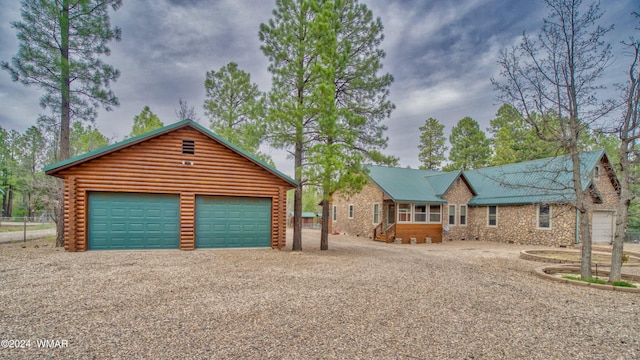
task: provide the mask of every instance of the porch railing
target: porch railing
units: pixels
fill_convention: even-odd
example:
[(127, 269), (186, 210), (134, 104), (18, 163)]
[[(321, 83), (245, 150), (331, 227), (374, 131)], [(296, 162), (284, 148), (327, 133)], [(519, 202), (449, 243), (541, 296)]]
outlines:
[(387, 235), (387, 237), (386, 235), (387, 240), (393, 240), (395, 239), (396, 229), (396, 225), (394, 222), (393, 224), (389, 224), (384, 231)]
[(373, 239), (377, 239), (383, 232), (383, 223), (380, 223), (374, 228), (373, 233)]

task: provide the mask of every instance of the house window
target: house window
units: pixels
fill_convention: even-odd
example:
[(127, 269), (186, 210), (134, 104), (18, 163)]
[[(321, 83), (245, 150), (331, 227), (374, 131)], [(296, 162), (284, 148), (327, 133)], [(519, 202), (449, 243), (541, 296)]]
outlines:
[(497, 226), (497, 206), (489, 206), (488, 209), (488, 226)]
[(354, 211), (354, 206), (353, 204), (349, 204), (349, 219), (353, 219), (354, 218), (354, 214), (355, 210)]
[(378, 225), (380, 222), (380, 204), (378, 203), (374, 203), (373, 206), (373, 223), (374, 225)]
[(462, 225), (466, 225), (467, 215), (467, 206), (465, 205), (460, 205), (459, 218), (459, 225), (464, 226)]
[(539, 205), (538, 208), (538, 228), (541, 229), (550, 229), (551, 227), (551, 210), (550, 205)]
[(597, 166), (594, 169), (594, 171), (593, 175), (594, 179), (598, 179), (600, 174), (600, 168), (601, 167)]
[(423, 223), (427, 222), (427, 206), (424, 204), (415, 204), (414, 207), (414, 222), (419, 223)]
[(448, 224), (453, 226), (454, 224), (455, 226), (456, 210), (456, 206), (454, 205), (449, 205), (448, 208), (449, 209), (448, 214)]
[(429, 208), (429, 222), (432, 223), (440, 223), (441, 221), (441, 206), (439, 205), (430, 205)]
[(398, 207), (398, 222), (410, 222), (411, 220), (411, 204), (399, 204)]
[(182, 143), (182, 153), (185, 154), (195, 154), (195, 141), (193, 140), (183, 140)]
[(335, 205), (333, 205), (332, 214), (333, 218), (332, 218), (335, 223), (337, 220), (337, 206)]

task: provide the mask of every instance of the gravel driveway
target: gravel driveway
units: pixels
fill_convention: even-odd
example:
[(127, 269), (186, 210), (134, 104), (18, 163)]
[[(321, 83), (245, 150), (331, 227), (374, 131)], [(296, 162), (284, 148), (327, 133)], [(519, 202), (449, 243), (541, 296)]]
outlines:
[[(636, 294), (605, 291), (556, 283), (535, 277), (531, 270), (543, 264), (519, 259), (519, 250), (536, 247), (468, 241), (412, 245), (385, 244), (342, 235), (330, 237), (330, 251), (319, 252), (319, 232), (307, 231), (302, 253), (266, 249), (244, 250), (154, 251), (99, 251), (70, 254), (39, 241), (31, 241), (25, 250), (18, 244), (0, 244), (0, 273), (4, 282), (0, 290), (0, 340), (24, 340), (20, 342), (2, 342), (3, 347), (21, 345), (21, 349), (0, 349), (0, 358), (50, 358), (245, 359), (579, 359), (640, 359), (640, 297)], [(37, 342), (44, 339), (59, 341), (50, 343)]]

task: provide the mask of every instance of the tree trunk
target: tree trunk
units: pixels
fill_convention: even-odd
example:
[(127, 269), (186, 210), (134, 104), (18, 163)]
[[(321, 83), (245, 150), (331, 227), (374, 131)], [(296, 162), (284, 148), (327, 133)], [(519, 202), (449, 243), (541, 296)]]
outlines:
[(57, 237), (56, 238), (56, 247), (64, 247), (64, 211), (65, 207), (64, 206), (64, 180), (59, 180), (57, 199), (58, 201), (57, 208), (55, 212), (55, 217)]
[(627, 222), (628, 210), (632, 197), (630, 190), (630, 173), (630, 165), (626, 149), (631, 145), (629, 141), (623, 139), (620, 149), (620, 200), (617, 208), (615, 233), (611, 258), (611, 267), (608, 282), (612, 283), (617, 281), (621, 281), (623, 249)]
[[(61, 90), (61, 113), (60, 136), (60, 145), (59, 162), (69, 158), (70, 150), (70, 82), (69, 49), (69, 0), (64, 0), (62, 4), (61, 16), (59, 20), (61, 29)], [(64, 247), (64, 182), (60, 182), (59, 194), (58, 217), (57, 228), (56, 247)]]
[(578, 211), (579, 215), (579, 232), (582, 243), (581, 260), (581, 279), (590, 279), (592, 276), (591, 257), (592, 259), (592, 241), (590, 231), (590, 224), (587, 211), (583, 211), (579, 209)]
[(294, 211), (293, 234), (293, 240), (292, 251), (302, 251), (302, 222), (301, 218), (302, 212), (302, 194), (303, 190), (302, 179), (302, 157), (303, 153), (302, 134), (302, 129), (300, 125), (297, 130), (297, 139), (295, 147), (295, 180), (299, 182), (294, 194)]
[(7, 197), (6, 212), (4, 216), (8, 217), (12, 217), (13, 196), (13, 189), (11, 185), (9, 185), (9, 187), (7, 190)]
[[(573, 182), (575, 195), (575, 206), (579, 214), (579, 235), (582, 243), (581, 264), (581, 277), (584, 279), (588, 279), (592, 277), (591, 265), (592, 245), (588, 207), (585, 192), (582, 188), (581, 173), (581, 167), (578, 148), (575, 142), (573, 142), (573, 146), (569, 147), (572, 163)], [(574, 125), (577, 129), (577, 125), (572, 124), (569, 126)], [(574, 140), (577, 141), (577, 135)]]
[(330, 207), (330, 201), (326, 199), (328, 199), (328, 195), (323, 192), (322, 211), (322, 224), (321, 233), (320, 250), (328, 250), (328, 245), (329, 223), (330, 215), (329, 211)]
[(628, 206), (629, 202), (620, 201), (616, 218), (616, 228), (611, 257), (611, 267), (608, 282), (611, 283), (621, 281), (622, 263), (626, 225), (626, 221), (628, 210)]

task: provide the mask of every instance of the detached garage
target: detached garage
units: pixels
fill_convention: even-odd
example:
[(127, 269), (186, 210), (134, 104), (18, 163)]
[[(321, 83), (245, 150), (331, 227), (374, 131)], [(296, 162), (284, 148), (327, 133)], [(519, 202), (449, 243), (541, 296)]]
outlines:
[(89, 153), (45, 167), (46, 174), (65, 179), (65, 249), (69, 251), (133, 249), (176, 249), (264, 247), (283, 248), (286, 240), (286, 191), (297, 186), (295, 181), (194, 122), (185, 120)]

